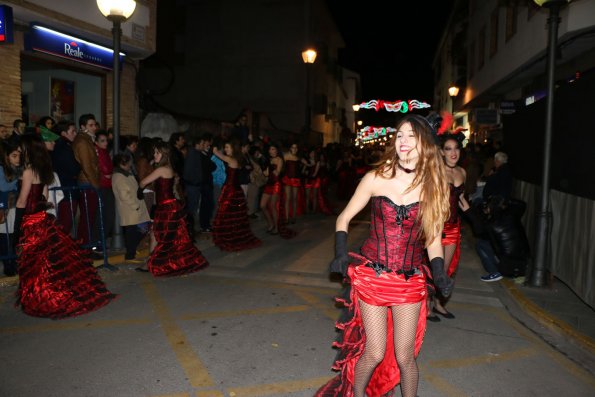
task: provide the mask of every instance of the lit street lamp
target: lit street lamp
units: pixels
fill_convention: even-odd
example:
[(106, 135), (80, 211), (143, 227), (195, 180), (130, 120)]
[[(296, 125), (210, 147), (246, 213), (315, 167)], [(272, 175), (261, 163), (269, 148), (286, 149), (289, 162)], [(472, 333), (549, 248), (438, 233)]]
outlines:
[(550, 232), (550, 224), (552, 216), (550, 209), (549, 196), (550, 193), (549, 188), (551, 149), (553, 117), (555, 63), (559, 21), (560, 23), (559, 11), (562, 6), (571, 1), (569, 0), (533, 0), (537, 5), (549, 8), (548, 31), (547, 64), (546, 69), (547, 83), (546, 116), (544, 142), (544, 151), (542, 175), (541, 204), (537, 216), (536, 243), (535, 247), (536, 251), (535, 258), (529, 281), (531, 286), (538, 287), (543, 287), (545, 284), (545, 272), (547, 261), (547, 251)]
[(458, 94), (460, 89), (459, 88), (459, 87), (453, 84), (452, 83), (448, 89), (449, 96), (451, 97), (451, 114), (455, 115), (454, 114), (454, 102), (455, 98)]
[(310, 71), (311, 65), (316, 61), (317, 52), (313, 49), (309, 48), (301, 52), (303, 61), (306, 65), (306, 104), (305, 119), (304, 132), (308, 135), (305, 139), (309, 139), (309, 136), (311, 128), (311, 116), (310, 93)]
[[(113, 23), (112, 33), (113, 37), (113, 138), (114, 154), (118, 153), (120, 146), (120, 57), (121, 23), (125, 22), (134, 12), (136, 5), (136, 0), (97, 0), (97, 5), (100, 11), (107, 19)], [(122, 242), (122, 236), (120, 232), (120, 223), (116, 210), (116, 216), (112, 240), (111, 248), (116, 249), (121, 249), (123, 245)]]

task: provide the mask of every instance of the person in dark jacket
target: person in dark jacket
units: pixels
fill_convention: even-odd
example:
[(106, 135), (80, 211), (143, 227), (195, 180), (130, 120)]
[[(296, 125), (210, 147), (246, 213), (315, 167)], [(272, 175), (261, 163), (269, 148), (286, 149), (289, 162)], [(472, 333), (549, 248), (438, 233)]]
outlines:
[(201, 137), (201, 147), (200, 156), (202, 176), (200, 186), (200, 200), (199, 219), (201, 231), (209, 234), (212, 230), (211, 223), (214, 207), (214, 194), (213, 177), (212, 173), (216, 168), (216, 164), (211, 160), (212, 154), (211, 147), (213, 140), (211, 133), (204, 133)]
[[(72, 143), (77, 134), (76, 126), (73, 121), (59, 121), (53, 128), (53, 132), (61, 137), (56, 142), (54, 150), (50, 154), (53, 167), (59, 178), (62, 187), (66, 188), (71, 187), (75, 187), (78, 185), (77, 180), (78, 176), (81, 171), (80, 165), (77, 161), (73, 152)], [(79, 198), (78, 191), (72, 190), (64, 190), (64, 199), (59, 202), (57, 214), (57, 222), (64, 230), (68, 234), (70, 233), (77, 210), (78, 202)]]
[(492, 196), (499, 196), (507, 200), (511, 196), (512, 190), (512, 174), (509, 167), (507, 154), (503, 152), (497, 152), (494, 156), (494, 168), (491, 174), (487, 177), (483, 192), (483, 196), (484, 202), (488, 202)]
[(198, 139), (192, 143), (183, 162), (183, 169), (182, 178), (185, 190), (187, 218), (189, 232), (192, 237), (194, 234), (195, 220), (201, 199), (201, 191), (200, 189), (203, 178), (201, 155), (202, 147), (202, 140)]
[(482, 210), (477, 207), (470, 206), (462, 193), (459, 199), (459, 207), (463, 210), (464, 216), (470, 223), (476, 240), (476, 250), (484, 268), (489, 274), (480, 277), (482, 281), (489, 282), (497, 281), (506, 276), (515, 277), (524, 275), (526, 265), (530, 255), (528, 240), (521, 221), (526, 205), (523, 201), (494, 196), (486, 203)]

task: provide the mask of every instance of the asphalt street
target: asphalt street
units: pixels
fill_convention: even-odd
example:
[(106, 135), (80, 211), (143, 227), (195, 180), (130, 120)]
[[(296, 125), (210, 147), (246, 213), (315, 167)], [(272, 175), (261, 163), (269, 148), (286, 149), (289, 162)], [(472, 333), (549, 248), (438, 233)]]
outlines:
[[(110, 290), (120, 294), (118, 299), (98, 311), (76, 318), (55, 321), (29, 317), (14, 307), (15, 284), (0, 287), (0, 397), (207, 397), (312, 396), (318, 387), (335, 374), (330, 368), (336, 352), (331, 346), (336, 334), (334, 324), (339, 314), (332, 298), (340, 292), (340, 281), (328, 277), (327, 266), (333, 252), (334, 217), (309, 215), (297, 220), (297, 238), (287, 240), (265, 234), (263, 220), (253, 220), (254, 231), (263, 239), (262, 247), (238, 253), (222, 253), (205, 237), (196, 243), (210, 262), (210, 267), (197, 273), (181, 277), (157, 279), (148, 274), (136, 272), (133, 264), (119, 264), (116, 272), (100, 271)], [(457, 317), (429, 324), (418, 361), (420, 368), (419, 396), (552, 396), (594, 396), (595, 392), (593, 356), (564, 348), (565, 340), (542, 328), (521, 311), (499, 283), (483, 283), (478, 278), (483, 272), (466, 236), (463, 242), (462, 260), (452, 298), (447, 307)], [(349, 243), (356, 250), (368, 231), (367, 212), (351, 224)]]

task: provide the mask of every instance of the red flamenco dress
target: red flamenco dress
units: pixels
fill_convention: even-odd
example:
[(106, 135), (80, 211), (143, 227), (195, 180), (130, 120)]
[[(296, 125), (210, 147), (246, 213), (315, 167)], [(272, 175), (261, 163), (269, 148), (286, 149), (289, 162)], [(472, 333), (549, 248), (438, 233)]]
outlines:
[(293, 230), (287, 227), (284, 219), (285, 215), (284, 190), (280, 177), (273, 172), (276, 170), (276, 164), (271, 163), (268, 168), (268, 180), (264, 187), (263, 192), (264, 193), (272, 196), (277, 194), (278, 198), (276, 208), (272, 210), (277, 211), (277, 227), (280, 237), (287, 239), (293, 238), (297, 233)]
[[(294, 214), (292, 208), (289, 209), (289, 213), (290, 217), (295, 219), (298, 215), (302, 215), (305, 211), (305, 202), (304, 187), (302, 183), (300, 168), (300, 161), (296, 160), (288, 160), (284, 160), (284, 175), (281, 179), (283, 186), (289, 186), (294, 187), (298, 189), (297, 200), (298, 201), (296, 214)], [(285, 214), (283, 211), (283, 217)]]
[(208, 266), (208, 262), (194, 245), (188, 234), (183, 206), (175, 197), (173, 189), (174, 183), (174, 178), (159, 178), (155, 181), (156, 203), (152, 228), (157, 244), (153, 250), (147, 262), (148, 269), (155, 277), (166, 276), (174, 276), (198, 271)]
[[(314, 396), (320, 397), (352, 397), (355, 375), (355, 366), (364, 351), (366, 339), (358, 299), (372, 305), (388, 307), (403, 304), (421, 303), (415, 338), (415, 358), (419, 354), (426, 328), (426, 291), (427, 257), (423, 243), (416, 238), (421, 225), (416, 220), (419, 209), (419, 202), (403, 206), (394, 204), (388, 197), (378, 196), (371, 199), (371, 220), (370, 235), (361, 248), (361, 254), (349, 253), (353, 260), (349, 266), (347, 283), (350, 279), (351, 289), (346, 299), (336, 299), (347, 307), (350, 318), (344, 322), (338, 321), (336, 326), (342, 333), (342, 337), (332, 345), (340, 350), (333, 366), (340, 374), (321, 387)], [(366, 396), (390, 396), (400, 381), (400, 372), (395, 356), (393, 330), (393, 322), (391, 310), (387, 310), (387, 326), (386, 353), (381, 363), (376, 367), (366, 389)]]
[(317, 200), (318, 207), (318, 211), (326, 215), (335, 215), (328, 198), (328, 187), (330, 183), (330, 179), (328, 169), (327, 167), (321, 164), (318, 169), (318, 173), (315, 177), (311, 176), (306, 179), (306, 187), (310, 189), (317, 189), (317, 196), (312, 198), (313, 200)]
[(212, 232), (213, 243), (222, 250), (227, 251), (239, 251), (256, 247), (261, 246), (261, 240), (255, 237), (251, 230), (247, 213), (247, 205), (245, 196), (238, 180), (238, 169), (226, 167), (226, 180), (223, 186), (218, 202), (218, 209), (215, 217), (213, 221), (213, 234)]
[(28, 197), (21, 227), (21, 236), (18, 246), (20, 252), (18, 259), (19, 287), (17, 293), (17, 303), (26, 314), (37, 317), (45, 317), (55, 319), (78, 316), (98, 309), (104, 306), (117, 296), (108, 290), (93, 266), (89, 251), (83, 249), (55, 223), (55, 217), (46, 212), (47, 204), (43, 194), (44, 184), (32, 184)]
[(449, 198), (450, 204), (450, 217), (445, 223), (443, 229), (442, 242), (441, 240), (442, 246), (455, 245), (455, 251), (448, 268), (447, 274), (450, 278), (455, 274), (458, 268), (460, 257), (461, 229), (461, 222), (458, 210), (459, 197), (465, 190), (465, 185), (463, 184), (455, 187), (454, 185), (449, 183), (450, 189), (450, 194)]

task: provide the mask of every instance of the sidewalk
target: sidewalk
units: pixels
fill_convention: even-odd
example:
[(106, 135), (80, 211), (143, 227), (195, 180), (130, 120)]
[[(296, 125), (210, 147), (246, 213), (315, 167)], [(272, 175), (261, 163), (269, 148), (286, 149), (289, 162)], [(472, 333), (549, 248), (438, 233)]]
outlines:
[[(506, 298), (514, 302), (519, 309), (538, 323), (542, 328), (525, 325), (561, 351), (566, 350), (561, 345), (563, 340), (570, 341), (572, 345), (569, 349), (584, 352), (585, 362), (595, 362), (595, 311), (571, 290), (566, 284), (554, 277), (552, 285), (541, 288), (532, 287), (525, 283), (525, 277), (509, 278), (504, 277), (501, 281), (485, 283), (501, 291), (501, 298), (506, 306)], [(479, 259), (473, 247), (473, 237), (464, 229), (462, 238), (461, 255), (462, 261), (476, 260), (481, 267)], [(556, 339), (546, 336), (542, 329), (546, 329), (561, 338)], [(507, 306), (508, 312), (513, 312), (514, 308)]]

